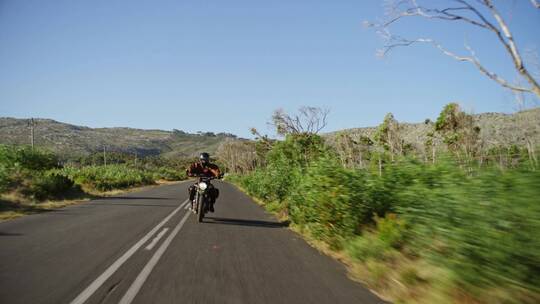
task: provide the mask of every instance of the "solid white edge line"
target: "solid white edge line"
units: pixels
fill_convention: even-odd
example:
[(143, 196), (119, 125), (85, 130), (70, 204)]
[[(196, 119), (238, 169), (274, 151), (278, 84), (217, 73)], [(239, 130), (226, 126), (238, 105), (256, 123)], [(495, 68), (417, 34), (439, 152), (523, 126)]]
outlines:
[(174, 238), (183, 226), (186, 221), (188, 217), (191, 213), (187, 211), (183, 218), (156, 251), (152, 257), (137, 277), (125, 294), (119, 302), (119, 304), (130, 304), (138, 293), (153, 269)]
[(124, 263), (143, 245), (151, 238), (154, 233), (158, 230), (183, 207), (190, 200), (186, 200), (166, 217), (157, 225), (142, 238), (111, 265), (97, 278), (84, 290), (73, 300), (69, 303), (74, 304), (83, 304), (96, 290), (100, 288), (103, 283), (119, 268)]
[(152, 249), (159, 241), (163, 236), (169, 229), (168, 226), (167, 228), (163, 228), (163, 230), (152, 240), (150, 244), (145, 247), (146, 250), (152, 250)]

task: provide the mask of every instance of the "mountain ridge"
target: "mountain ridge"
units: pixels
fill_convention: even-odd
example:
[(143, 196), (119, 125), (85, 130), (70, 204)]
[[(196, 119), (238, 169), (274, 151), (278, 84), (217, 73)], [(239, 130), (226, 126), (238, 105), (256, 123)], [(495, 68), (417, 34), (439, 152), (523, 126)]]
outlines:
[[(35, 118), (35, 142), (36, 146), (47, 148), (67, 157), (91, 154), (105, 149), (111, 151), (137, 154), (139, 156), (162, 155), (168, 157), (192, 157), (203, 151), (214, 154), (222, 142), (229, 140), (248, 140), (229, 133), (223, 133), (204, 132), (190, 133), (175, 129), (171, 131), (156, 129), (144, 129), (128, 127), (106, 127), (94, 128), (66, 123), (47, 118)], [(489, 148), (501, 145), (525, 145), (525, 138), (540, 144), (540, 108), (535, 108), (510, 114), (493, 112), (473, 114), (474, 121), (480, 128), (480, 138)], [(19, 145), (30, 144), (30, 131), (28, 125), (29, 119), (6, 117), (0, 117), (0, 143)], [(404, 141), (413, 145), (418, 149), (423, 149), (424, 144), (428, 137), (428, 133), (433, 131), (433, 122), (427, 118), (425, 122), (400, 122)], [(338, 134), (348, 134), (354, 139), (367, 137), (374, 141), (378, 126), (369, 127), (351, 128), (322, 134), (330, 144), (335, 144), (335, 140)]]
[[(472, 114), (475, 125), (480, 126), (480, 139), (486, 148), (515, 145), (520, 146), (526, 146), (526, 138), (537, 144), (540, 144), (540, 107), (538, 107), (509, 114), (505, 113), (489, 112), (476, 114)], [(418, 151), (422, 150), (430, 132), (433, 132), (434, 126), (434, 122), (426, 118), (425, 122), (414, 123), (406, 122), (400, 122), (401, 132), (404, 142), (413, 145)], [(363, 137), (367, 137), (375, 142), (375, 135), (378, 129), (378, 125), (373, 127), (351, 128), (324, 134), (328, 141), (331, 145), (336, 144), (337, 135), (342, 134), (347, 134), (354, 140), (359, 140)]]
[[(35, 126), (35, 146), (46, 148), (65, 156), (79, 156), (91, 154), (105, 149), (111, 151), (137, 154), (141, 156), (162, 155), (172, 157), (176, 156), (185, 157), (191, 157), (203, 151), (215, 152), (221, 143), (228, 139), (239, 139), (236, 135), (228, 133), (220, 133), (206, 132), (190, 133), (175, 129), (171, 131), (155, 129), (145, 129), (126, 127), (106, 127), (94, 128), (66, 123), (47, 118), (34, 118)], [(18, 145), (30, 144), (30, 138), (29, 119), (6, 117), (0, 117), (0, 143)]]

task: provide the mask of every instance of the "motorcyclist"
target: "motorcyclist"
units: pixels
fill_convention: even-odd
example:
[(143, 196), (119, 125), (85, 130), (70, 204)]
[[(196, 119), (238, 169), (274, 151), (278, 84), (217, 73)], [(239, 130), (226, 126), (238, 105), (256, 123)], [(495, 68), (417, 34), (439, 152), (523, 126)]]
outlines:
[[(199, 157), (199, 161), (192, 164), (190, 166), (186, 171), (186, 174), (190, 177), (196, 176), (200, 176), (220, 178), (221, 176), (221, 172), (218, 166), (210, 162), (210, 156), (207, 152), (202, 152)], [(214, 213), (214, 205), (219, 194), (219, 190), (212, 185), (213, 184), (208, 183), (208, 191), (210, 199), (209, 203), (209, 211)], [(196, 188), (196, 183), (188, 188), (190, 202), (192, 202), (192, 207), (194, 201), (197, 189)]]

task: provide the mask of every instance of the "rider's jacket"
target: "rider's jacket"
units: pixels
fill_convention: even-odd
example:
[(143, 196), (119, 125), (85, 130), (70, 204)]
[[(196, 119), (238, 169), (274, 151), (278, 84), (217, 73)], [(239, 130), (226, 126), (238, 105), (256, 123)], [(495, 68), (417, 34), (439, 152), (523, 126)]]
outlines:
[(197, 175), (203, 175), (209, 177), (219, 177), (221, 173), (219, 168), (217, 165), (210, 163), (204, 165), (199, 162), (195, 162), (197, 163), (194, 163), (188, 168), (186, 172), (188, 176)]

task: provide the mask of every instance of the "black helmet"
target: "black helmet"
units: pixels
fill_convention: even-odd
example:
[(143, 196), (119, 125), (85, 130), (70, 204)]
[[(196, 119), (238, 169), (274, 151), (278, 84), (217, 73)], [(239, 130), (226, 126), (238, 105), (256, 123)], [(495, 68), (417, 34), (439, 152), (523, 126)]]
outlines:
[(200, 154), (199, 159), (202, 163), (208, 163), (210, 159), (210, 155), (208, 153), (204, 152)]

